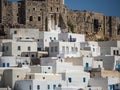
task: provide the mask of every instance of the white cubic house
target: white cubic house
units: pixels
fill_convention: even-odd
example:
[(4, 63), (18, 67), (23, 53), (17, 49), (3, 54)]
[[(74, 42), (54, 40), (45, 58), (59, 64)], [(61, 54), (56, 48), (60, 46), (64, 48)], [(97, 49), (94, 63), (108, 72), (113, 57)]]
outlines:
[(39, 42), (38, 46), (38, 50), (41, 51), (41, 50), (44, 51), (44, 50), (48, 51), (49, 49), (49, 42), (55, 41), (58, 40), (58, 36), (59, 32), (55, 31), (51, 31), (47, 32), (43, 31), (45, 32), (41, 31), (40, 30), (39, 37), (40, 35), (39, 39), (38, 43)]
[(80, 43), (78, 42), (67, 42), (57, 41), (53, 41), (55, 42), (50, 42), (49, 55), (51, 57), (80, 57)]
[(60, 36), (58, 37), (60, 41), (73, 42), (85, 42), (85, 35), (84, 34), (80, 34), (68, 33), (61, 33), (57, 36)]
[(32, 39), (39, 40), (39, 29), (30, 29), (26, 28), (28, 29), (22, 28), (19, 29), (17, 28), (18, 29), (14, 28), (15, 29), (11, 28), (13, 29), (8, 30), (8, 38), (15, 40), (21, 39), (25, 38), (23, 39)]
[(55, 88), (60, 86), (62, 81), (61, 76), (62, 75), (56, 74), (47, 74), (33, 73), (34, 74), (30, 73), (32, 74), (27, 74), (26, 79), (27, 80), (18, 80), (15, 85), (15, 89), (18, 90), (55, 90)]
[(31, 39), (27, 40), (26, 39), (22, 39), (20, 40), (9, 42), (7, 42), (2, 44), (3, 52), (3, 56), (15, 56), (30, 57), (36, 57), (37, 55), (37, 42)]
[(0, 67), (16, 67), (20, 65), (21, 67), (24, 66), (29, 66), (30, 64), (30, 57), (21, 57), (15, 56), (17, 57), (13, 56), (4, 56), (0, 57)]
[(88, 41), (90, 42), (81, 42), (80, 45), (81, 49), (80, 47), (81, 50), (91, 51), (92, 52), (92, 56), (100, 56), (100, 45), (99, 47), (98, 42), (92, 41)]

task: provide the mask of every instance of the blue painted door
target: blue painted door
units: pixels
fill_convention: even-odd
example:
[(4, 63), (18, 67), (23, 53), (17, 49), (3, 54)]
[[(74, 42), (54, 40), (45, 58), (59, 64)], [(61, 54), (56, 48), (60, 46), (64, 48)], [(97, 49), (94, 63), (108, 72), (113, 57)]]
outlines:
[(89, 66), (89, 63), (86, 63), (86, 68), (90, 67)]
[(3, 63), (3, 67), (5, 67), (5, 63)]

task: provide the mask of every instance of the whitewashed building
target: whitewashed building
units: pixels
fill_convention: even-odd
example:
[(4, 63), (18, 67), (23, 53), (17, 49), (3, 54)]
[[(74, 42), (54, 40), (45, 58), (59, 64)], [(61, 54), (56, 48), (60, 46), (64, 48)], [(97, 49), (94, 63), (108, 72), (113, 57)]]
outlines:
[(119, 56), (120, 54), (120, 41), (105, 41), (103, 42), (98, 42), (98, 43), (101, 48), (101, 54), (102, 56), (111, 55), (115, 55)]
[(4, 48), (3, 47), (3, 43), (10, 42), (12, 42), (12, 39), (0, 39), (0, 56), (4, 55), (3, 54)]
[(68, 57), (80, 57), (80, 43), (78, 42), (64, 42), (60, 41), (56, 41), (54, 42), (50, 42), (49, 55), (51, 57), (65, 57), (63, 58)]
[(31, 39), (27, 40), (26, 39), (22, 39), (17, 41), (7, 42), (2, 44), (3, 48), (3, 56), (15, 56), (30, 57), (36, 57), (37, 55), (37, 42)]
[(30, 72), (30, 69), (25, 67), (23, 68), (12, 68), (8, 67), (10, 68), (5, 69), (3, 73), (4, 73), (3, 76), (3, 83), (4, 81), (3, 85), (4, 87), (8, 87), (8, 86), (13, 90), (14, 88), (15, 82), (18, 80), (24, 80), (26, 78), (26, 74)]
[(39, 36), (39, 40), (38, 43), (39, 41), (38, 47), (39, 52), (40, 51), (43, 50), (41, 51), (47, 50), (48, 52), (49, 48), (48, 50), (49, 46), (49, 42), (55, 41), (58, 40), (58, 36), (59, 32), (55, 31), (50, 31), (46, 32), (44, 31), (40, 31)]
[(41, 65), (52, 66), (54, 74), (55, 73), (65, 73), (67, 69), (68, 70), (83, 70), (84, 72), (84, 67), (81, 65), (73, 65), (72, 62), (65, 62), (63, 58), (55, 58), (51, 57), (53, 58), (41, 58)]
[(85, 35), (84, 34), (80, 34), (68, 33), (61, 33), (57, 36), (60, 36), (57, 38), (61, 41), (72, 42), (85, 42)]
[(93, 69), (98, 69), (96, 68), (100, 69), (103, 69), (103, 61), (94, 59), (93, 57), (83, 57), (83, 63), (84, 69), (85, 71), (89, 71)]
[(24, 66), (29, 66), (30, 64), (30, 57), (22, 57), (8, 56), (4, 56), (0, 57), (0, 67), (16, 67), (20, 65), (21, 67)]
[(67, 70), (65, 73), (65, 81), (67, 82), (68, 86), (76, 86), (83, 89), (86, 87), (87, 87), (89, 79), (90, 79), (90, 74), (81, 70)]
[(35, 66), (30, 66), (31, 72), (32, 73), (53, 73), (53, 71), (52, 66), (42, 66), (39, 65)]
[(92, 52), (92, 56), (99, 56), (100, 54), (100, 45), (99, 47), (98, 42), (93, 41), (90, 41), (86, 42), (81, 42), (80, 45), (80, 49), (82, 50), (91, 51)]
[(120, 70), (120, 56), (99, 56), (94, 58), (97, 60), (103, 61), (103, 68), (106, 70), (118, 70), (116, 69)]
[(32, 73), (34, 74), (31, 73), (29, 74), (27, 74), (26, 80), (18, 80), (15, 85), (15, 90), (55, 90), (56, 87), (60, 87), (58, 86), (61, 85), (62, 82), (61, 75), (57, 74), (46, 74)]

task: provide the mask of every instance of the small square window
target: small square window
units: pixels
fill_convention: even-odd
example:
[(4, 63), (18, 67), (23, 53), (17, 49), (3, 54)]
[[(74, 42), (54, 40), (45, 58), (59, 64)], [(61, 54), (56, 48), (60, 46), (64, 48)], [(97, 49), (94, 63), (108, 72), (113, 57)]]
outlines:
[(45, 79), (45, 77), (42, 78)]
[(17, 34), (17, 31), (14, 31), (14, 34)]
[(50, 69), (50, 67), (47, 68)]
[(35, 8), (32, 9), (35, 11)]
[(17, 75), (17, 78), (19, 78), (19, 75)]

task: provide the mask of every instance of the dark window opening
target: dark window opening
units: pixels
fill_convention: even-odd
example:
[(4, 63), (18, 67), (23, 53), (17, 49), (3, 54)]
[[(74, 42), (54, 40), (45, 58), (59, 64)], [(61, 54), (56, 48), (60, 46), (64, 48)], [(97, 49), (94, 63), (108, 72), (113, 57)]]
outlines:
[(31, 15), (29, 18), (29, 21), (33, 21), (33, 17)]
[(32, 9), (35, 11), (35, 8)]
[(45, 77), (42, 78), (45, 79)]
[(17, 78), (19, 78), (19, 75), (17, 75)]
[(17, 34), (17, 31), (14, 31), (14, 34)]
[(86, 78), (84, 76), (83, 81), (84, 82), (86, 82)]
[(48, 85), (48, 89), (50, 89), (50, 85)]
[(37, 85), (37, 90), (40, 90), (40, 85)]
[(30, 49), (32, 48), (28, 47), (28, 51), (32, 50)]
[(34, 54), (32, 54), (32, 57), (34, 57)]
[(38, 51), (41, 51), (41, 48), (38, 48)]
[(97, 32), (98, 32), (99, 24), (99, 20), (98, 19), (94, 19), (94, 31)]
[(50, 67), (47, 68), (50, 69)]
[(56, 85), (53, 85), (53, 89), (57, 88), (56, 87)]
[(113, 55), (117, 54), (116, 53), (115, 49), (114, 51), (113, 49)]
[(29, 79), (31, 79), (31, 76), (29, 76)]
[(39, 15), (38, 17), (38, 21), (41, 21), (41, 17)]
[(68, 78), (69, 83), (71, 83), (72, 82), (72, 78)]
[(21, 48), (22, 47), (18, 46), (18, 50), (21, 50)]
[(59, 12), (59, 8), (57, 6), (57, 12)]
[(27, 53), (25, 56), (26, 57), (28, 57)]
[(120, 35), (120, 24), (117, 31), (117, 35)]
[(51, 6), (51, 8), (51, 13), (53, 10)]

